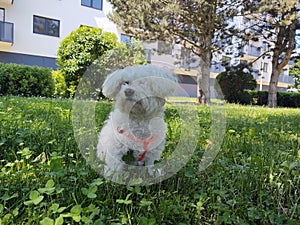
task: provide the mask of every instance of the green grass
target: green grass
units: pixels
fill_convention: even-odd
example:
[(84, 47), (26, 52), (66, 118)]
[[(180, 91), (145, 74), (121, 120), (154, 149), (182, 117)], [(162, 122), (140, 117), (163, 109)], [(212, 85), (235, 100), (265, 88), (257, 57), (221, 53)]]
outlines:
[(168, 97), (167, 100), (170, 101), (175, 101), (190, 102), (196, 102), (196, 98), (184, 97), (175, 96), (177, 97), (170, 96), (172, 97)]
[[(199, 173), (198, 165), (205, 147), (205, 140), (209, 138), (210, 120), (210, 112), (208, 108), (196, 106), (196, 110), (199, 115), (200, 139), (194, 156), (182, 170), (172, 177), (160, 183), (143, 187), (129, 187), (107, 182), (86, 164), (79, 151), (73, 133), (71, 115), (72, 101), (36, 98), (0, 97), (0, 224), (153, 224), (300, 224), (300, 109), (273, 109), (234, 105), (226, 105), (227, 124), (226, 132), (221, 151), (210, 167)], [(175, 109), (168, 105), (166, 112), (166, 120), (170, 124), (167, 135), (167, 150), (175, 147), (178, 137), (178, 117)], [(102, 102), (97, 105), (97, 122), (99, 131), (111, 108), (111, 102)]]

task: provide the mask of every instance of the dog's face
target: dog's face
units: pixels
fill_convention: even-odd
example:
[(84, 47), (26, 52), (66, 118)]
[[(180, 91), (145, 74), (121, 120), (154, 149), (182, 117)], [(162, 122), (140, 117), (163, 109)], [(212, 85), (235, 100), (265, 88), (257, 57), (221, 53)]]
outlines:
[(116, 106), (122, 111), (135, 116), (141, 115), (142, 116), (153, 115), (160, 112), (162, 107), (163, 107), (165, 102), (164, 98), (157, 96), (153, 91), (150, 86), (151, 79), (145, 78), (135, 80), (127, 81), (122, 81), (119, 88), (119, 91), (116, 97)]
[(103, 94), (112, 99), (116, 99), (116, 107), (123, 111), (123, 112), (137, 116), (148, 116), (155, 115), (155, 113), (160, 113), (165, 102), (165, 97), (174, 91), (176, 83), (176, 79), (172, 73), (167, 70), (150, 65), (129, 67), (122, 70), (117, 71), (108, 76), (103, 85)]

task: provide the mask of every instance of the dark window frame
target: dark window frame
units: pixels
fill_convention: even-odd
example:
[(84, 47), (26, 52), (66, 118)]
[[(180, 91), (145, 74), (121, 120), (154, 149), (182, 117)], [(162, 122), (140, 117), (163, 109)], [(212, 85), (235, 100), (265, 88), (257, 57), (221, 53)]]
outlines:
[(261, 62), (261, 71), (264, 72), (268, 72), (268, 65), (269, 67), (268, 63), (264, 62)]
[[(60, 37), (60, 20), (55, 19), (41, 16), (35, 15), (33, 15), (33, 33), (38, 34), (50, 36), (55, 37)], [(38, 31), (35, 26), (35, 18), (41, 19), (45, 20), (45, 31), (43, 32)], [(52, 34), (51, 31), (51, 29), (49, 29), (49, 24), (53, 21), (58, 23), (57, 34), (56, 33)]]
[(90, 2), (91, 3), (87, 4), (81, 0), (81, 5), (87, 7), (99, 10), (101, 10), (102, 12), (103, 8), (103, 0), (97, 0), (100, 1), (100, 8), (96, 7), (94, 3), (94, 1), (98, 1), (96, 0), (89, 0)]

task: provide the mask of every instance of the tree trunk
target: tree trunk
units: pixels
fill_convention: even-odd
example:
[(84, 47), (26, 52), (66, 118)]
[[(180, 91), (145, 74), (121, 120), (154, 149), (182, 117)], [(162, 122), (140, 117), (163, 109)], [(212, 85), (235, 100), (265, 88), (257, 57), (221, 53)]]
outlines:
[[(293, 20), (290, 26), (283, 26), (279, 27), (279, 29), (273, 52), (272, 65), (272, 72), (269, 85), (268, 103), (268, 107), (272, 108), (277, 107), (277, 87), (279, 76), (281, 71), (288, 63), (291, 57), (293, 51), (295, 47), (295, 39), (297, 20)], [(284, 55), (281, 60), (280, 59), (280, 55)]]
[(209, 105), (210, 103), (210, 73), (211, 57), (211, 53), (212, 52), (209, 51), (202, 53), (200, 58), (199, 56), (199, 64), (197, 78), (197, 96), (196, 103), (198, 103), (204, 105)]
[(280, 71), (276, 68), (274, 68), (273, 67), (272, 72), (269, 85), (268, 103), (268, 107), (273, 108), (277, 107), (277, 87)]

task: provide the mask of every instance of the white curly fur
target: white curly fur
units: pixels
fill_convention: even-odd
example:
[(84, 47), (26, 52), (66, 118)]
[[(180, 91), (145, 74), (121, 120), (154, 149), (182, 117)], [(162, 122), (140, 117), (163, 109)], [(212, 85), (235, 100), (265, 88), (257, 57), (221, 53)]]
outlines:
[[(121, 158), (126, 154), (132, 149), (135, 160), (134, 164), (137, 165), (153, 166), (155, 161), (160, 159), (165, 143), (165, 136), (166, 126), (163, 119), (164, 115), (164, 109), (165, 97), (171, 94), (176, 89), (177, 80), (173, 73), (167, 69), (158, 67), (151, 65), (142, 65), (138, 66), (133, 66), (118, 70), (109, 75), (105, 81), (102, 88), (103, 94), (109, 98), (115, 100), (115, 109), (110, 113), (109, 117), (101, 131), (99, 138), (97, 149), (97, 155), (101, 161), (105, 161), (105, 176), (110, 176), (123, 169), (126, 164)], [(144, 144), (141, 140), (148, 140), (152, 139), (148, 145), (147, 152), (142, 160), (137, 160), (144, 153)]]

